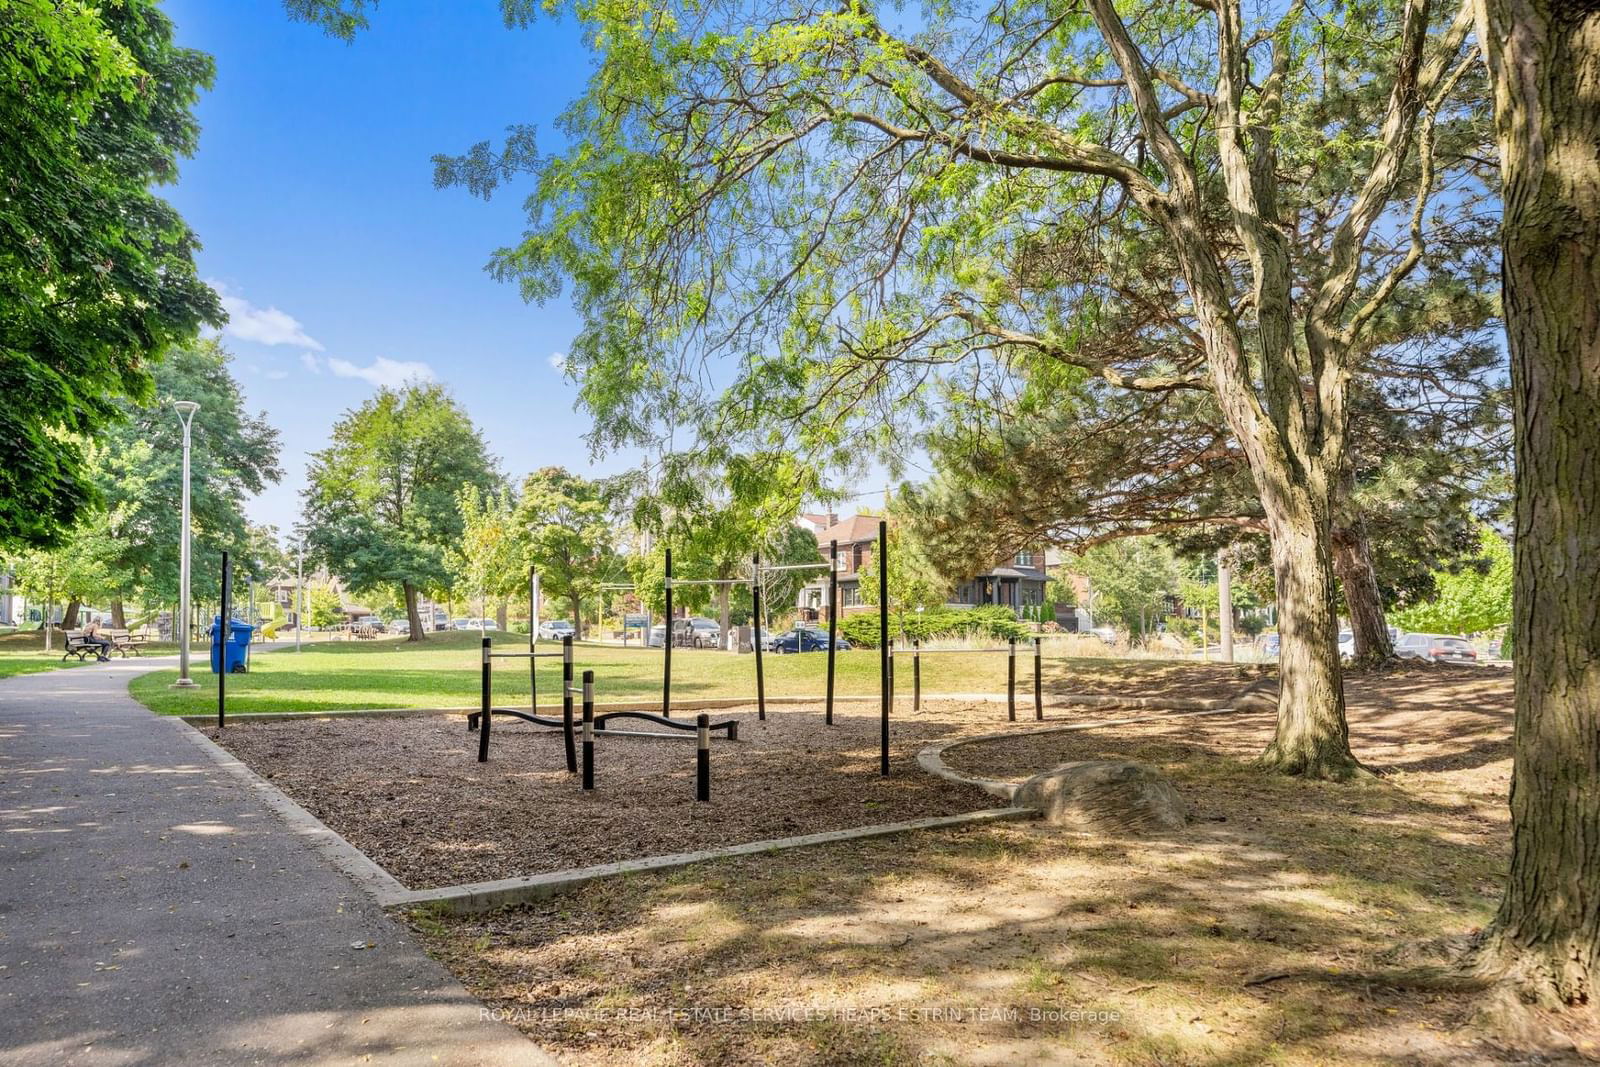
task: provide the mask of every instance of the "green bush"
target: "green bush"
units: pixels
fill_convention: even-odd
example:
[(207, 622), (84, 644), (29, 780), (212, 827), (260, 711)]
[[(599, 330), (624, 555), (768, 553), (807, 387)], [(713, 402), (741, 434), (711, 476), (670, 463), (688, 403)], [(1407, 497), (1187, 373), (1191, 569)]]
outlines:
[[(890, 634), (893, 639), (928, 641), (937, 637), (965, 638), (983, 636), (999, 641), (1027, 638), (1032, 631), (1017, 620), (1011, 609), (998, 605), (985, 605), (977, 607), (958, 609), (954, 608), (920, 612), (891, 613), (889, 617)], [(840, 621), (839, 630), (854, 645), (867, 648), (878, 648), (880, 620), (876, 612), (846, 616)]]

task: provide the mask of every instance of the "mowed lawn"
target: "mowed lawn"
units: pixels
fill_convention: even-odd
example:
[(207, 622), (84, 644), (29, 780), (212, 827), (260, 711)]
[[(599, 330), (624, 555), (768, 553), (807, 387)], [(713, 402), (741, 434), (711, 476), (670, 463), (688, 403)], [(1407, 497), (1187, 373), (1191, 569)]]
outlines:
[[(44, 648), (44, 634), (41, 630), (31, 629), (0, 635), (0, 678), (62, 668), (83, 666), (75, 656), (63, 661), (64, 636), (58, 630), (53, 636), (53, 651), (46, 652)], [(163, 654), (175, 651), (177, 646), (167, 643), (154, 643), (144, 649), (146, 654)]]
[[(236, 713), (415, 707), (465, 707), (477, 705), (480, 687), (479, 636), (476, 632), (431, 634), (426, 641), (331, 642), (308, 645), (300, 652), (281, 648), (252, 658), (250, 672), (228, 678), (228, 708)], [(1042, 672), (1045, 691), (1058, 692), (1223, 697), (1246, 683), (1239, 668), (1164, 661), (1069, 658), (1047, 653)], [(663, 651), (586, 643), (576, 646), (575, 679), (593, 669), (598, 700), (658, 698), (662, 688)], [(755, 698), (754, 657), (710, 650), (677, 649), (673, 656), (673, 699)], [(1005, 693), (1008, 667), (1004, 653), (925, 655), (922, 662), (923, 693)], [(176, 671), (160, 671), (135, 679), (130, 688), (134, 697), (160, 714), (206, 714), (215, 708), (214, 680), (202, 649), (197, 653), (199, 690), (171, 690)], [(823, 695), (827, 656), (820, 653), (763, 656), (767, 695), (817, 698)], [(879, 692), (879, 656), (875, 650), (854, 650), (837, 654), (837, 693), (867, 696)], [(494, 696), (497, 706), (526, 704), (530, 693), (527, 660), (496, 659)], [(559, 658), (537, 660), (540, 705), (559, 704), (561, 662)], [(1019, 646), (1017, 678), (1019, 708), (1032, 706), (1032, 651)], [(906, 656), (897, 667), (897, 695), (910, 696), (911, 666)], [(525, 636), (498, 634), (495, 648), (508, 651), (527, 648)], [(558, 642), (539, 642), (540, 651), (559, 651)]]

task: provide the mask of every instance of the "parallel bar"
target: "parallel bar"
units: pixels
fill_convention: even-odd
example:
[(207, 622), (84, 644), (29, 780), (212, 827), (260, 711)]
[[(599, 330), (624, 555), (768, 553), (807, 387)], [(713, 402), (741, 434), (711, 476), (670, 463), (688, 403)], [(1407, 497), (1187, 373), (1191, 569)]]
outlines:
[(1043, 721), (1041, 648), (1039, 640), (1035, 636), (1034, 645), (1034, 655), (1033, 659), (1035, 716), (1037, 721)]
[(1016, 644), (1015, 639), (1011, 639), (1010, 643), (1008, 661), (1008, 688), (1007, 695), (1008, 721), (1016, 722), (1015, 692), (1016, 658)]
[(231, 570), (228, 552), (224, 551), (222, 555), (221, 600), (218, 632), (215, 639), (219, 641), (217, 697), (217, 723), (219, 730), (225, 726), (225, 693), (228, 668), (228, 638), (230, 630), (231, 587)]
[(710, 738), (709, 717), (705, 712), (697, 715), (697, 738), (698, 742), (697, 759), (697, 788), (696, 797), (699, 802), (710, 802)]
[(825, 716), (825, 725), (833, 725), (833, 717), (835, 682), (835, 665), (838, 604), (838, 540), (831, 540), (830, 545), (831, 569), (830, 573), (828, 610), (829, 616), (827, 674)]
[(880, 772), (883, 777), (889, 776), (889, 723), (891, 698), (888, 602), (887, 520), (880, 520), (879, 525), (877, 565), (879, 572), (880, 641), (880, 688), (881, 710), (880, 737)]
[(559, 658), (562, 653), (550, 652), (538, 652), (512, 651), (508, 652), (491, 652), (492, 658), (524, 659), (549, 658)]
[(481, 696), (480, 713), (478, 722), (479, 730), (478, 762), (487, 762), (488, 756), (492, 716), (492, 679), (491, 638), (486, 636), (481, 639)]
[(829, 566), (829, 562), (823, 561), (811, 563), (757, 567), (757, 573), (770, 573), (790, 571), (816, 569)]
[(1007, 647), (1001, 646), (987, 648), (973, 649), (951, 649), (931, 648), (923, 651), (924, 654), (955, 654), (978, 653), (1004, 653), (1009, 651)]
[[(759, 581), (752, 584), (752, 601), (753, 605), (752, 618), (754, 636), (753, 640), (755, 659), (758, 706), (758, 719), (764, 721), (766, 717), (765, 710), (765, 698), (761, 632), (761, 589)], [(759, 552), (753, 555), (753, 566), (758, 574), (761, 568)]]
[(582, 788), (586, 791), (592, 791), (594, 787), (594, 733), (593, 670), (586, 670), (583, 674), (583, 700), (582, 709), (583, 731), (582, 751), (583, 755)]
[[(665, 620), (663, 646), (664, 654), (662, 716), (670, 718), (671, 661), (674, 639), (672, 583), (672, 556), (670, 547), (665, 549)], [(646, 638), (647, 645), (649, 635), (647, 631)]]
[(574, 730), (573, 702), (572, 695), (573, 666), (572, 649), (573, 635), (566, 633), (563, 637), (563, 729), (567, 769), (569, 773), (577, 773), (577, 763)]
[(913, 640), (913, 710), (920, 710), (920, 640)]

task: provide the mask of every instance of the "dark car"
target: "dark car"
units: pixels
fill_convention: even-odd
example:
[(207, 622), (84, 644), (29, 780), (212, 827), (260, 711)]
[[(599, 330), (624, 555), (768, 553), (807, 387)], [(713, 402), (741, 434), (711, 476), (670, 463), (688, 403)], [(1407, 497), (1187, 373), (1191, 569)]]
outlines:
[(1411, 633), (1403, 636), (1394, 648), (1399, 658), (1417, 659), (1437, 663), (1476, 664), (1477, 654), (1467, 640), (1443, 635)]
[[(826, 631), (804, 627), (797, 627), (775, 637), (772, 642), (772, 651), (776, 653), (792, 653), (818, 651), (825, 651), (828, 646), (828, 637)], [(848, 650), (850, 646), (847, 640), (841, 637), (837, 639), (836, 649), (841, 650)]]

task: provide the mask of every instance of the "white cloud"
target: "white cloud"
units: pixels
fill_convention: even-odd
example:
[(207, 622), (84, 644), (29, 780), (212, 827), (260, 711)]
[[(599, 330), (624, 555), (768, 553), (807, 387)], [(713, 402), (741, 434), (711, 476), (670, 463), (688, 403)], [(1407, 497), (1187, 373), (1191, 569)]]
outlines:
[(309, 352), (301, 352), (300, 359), (303, 366), (312, 374), (322, 374), (322, 361), (316, 354)]
[(269, 380), (282, 380), (288, 377), (288, 371), (279, 368), (275, 368), (267, 371), (265, 375)]
[(226, 335), (242, 340), (268, 345), (295, 345), (321, 352), (324, 346), (305, 332), (300, 322), (287, 313), (273, 306), (263, 308), (255, 305), (221, 281), (209, 280), (208, 284), (217, 292), (221, 303), (230, 318), (223, 331)]
[(436, 373), (427, 363), (418, 361), (398, 361), (379, 356), (368, 366), (362, 367), (341, 358), (329, 358), (326, 363), (330, 371), (337, 377), (361, 379), (376, 387), (398, 388), (410, 382), (430, 382), (436, 380)]
[(548, 362), (552, 369), (558, 372), (564, 372), (566, 368), (566, 357), (564, 353), (554, 352), (548, 358)]

